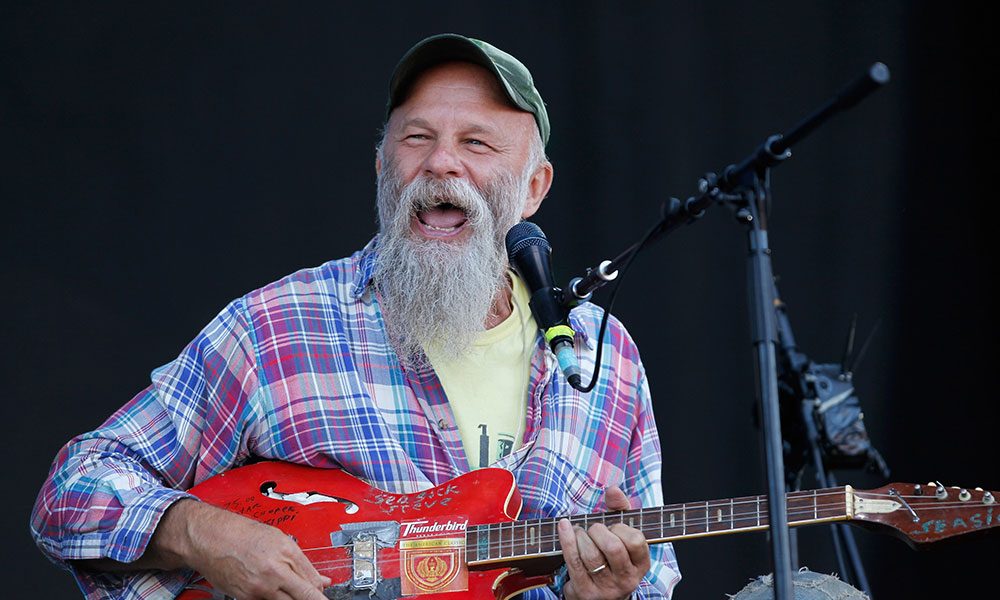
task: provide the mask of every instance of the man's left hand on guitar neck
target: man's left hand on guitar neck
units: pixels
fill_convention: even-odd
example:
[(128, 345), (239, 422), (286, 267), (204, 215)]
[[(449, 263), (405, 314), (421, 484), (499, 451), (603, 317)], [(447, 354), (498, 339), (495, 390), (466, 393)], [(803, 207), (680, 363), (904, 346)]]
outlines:
[[(644, 536), (639, 530), (620, 523), (608, 527), (602, 524), (594, 524), (588, 530), (572, 525), (568, 519), (561, 519), (558, 525), (558, 533), (570, 580), (563, 586), (563, 595), (568, 600), (620, 600), (631, 596), (650, 567), (650, 552)], [(618, 487), (610, 487), (605, 492), (605, 503), (609, 511), (628, 510), (632, 507), (626, 495)]]

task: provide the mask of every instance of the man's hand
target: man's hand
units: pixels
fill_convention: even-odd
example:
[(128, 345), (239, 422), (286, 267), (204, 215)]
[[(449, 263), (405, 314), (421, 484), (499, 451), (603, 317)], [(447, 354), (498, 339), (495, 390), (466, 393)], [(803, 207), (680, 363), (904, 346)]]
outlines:
[[(568, 600), (619, 600), (627, 597), (635, 590), (650, 567), (650, 553), (644, 535), (636, 529), (617, 522), (610, 527), (595, 523), (587, 530), (571, 525), (568, 519), (561, 519), (558, 525), (558, 532), (570, 579), (563, 588), (564, 597)], [(605, 504), (610, 511), (631, 509), (627, 496), (618, 487), (611, 487), (605, 491)]]
[(141, 561), (148, 567), (169, 568), (190, 567), (200, 573), (219, 591), (241, 600), (326, 600), (321, 590), (332, 583), (330, 579), (319, 574), (294, 541), (278, 529), (203, 503), (185, 499), (173, 504), (163, 516)]

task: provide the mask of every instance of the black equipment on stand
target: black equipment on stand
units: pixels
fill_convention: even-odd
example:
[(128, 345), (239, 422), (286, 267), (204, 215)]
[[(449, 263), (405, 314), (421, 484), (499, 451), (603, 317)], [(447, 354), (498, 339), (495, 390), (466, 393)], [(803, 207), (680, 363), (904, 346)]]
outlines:
[[(624, 272), (640, 250), (681, 225), (697, 221), (711, 204), (723, 204), (733, 209), (738, 222), (747, 228), (749, 256), (748, 266), (751, 327), (755, 359), (756, 396), (759, 401), (767, 476), (769, 521), (775, 600), (793, 600), (792, 555), (785, 498), (786, 482), (779, 397), (777, 352), (779, 341), (777, 299), (768, 243), (767, 218), (771, 203), (770, 170), (792, 156), (790, 148), (838, 112), (850, 108), (889, 81), (889, 70), (883, 63), (874, 63), (867, 71), (811, 115), (801, 121), (786, 134), (771, 135), (752, 153), (740, 163), (726, 167), (720, 175), (710, 172), (698, 180), (698, 194), (683, 201), (673, 197), (663, 206), (661, 218), (640, 240), (614, 259), (587, 270), (585, 276), (572, 279), (559, 293), (566, 307), (588, 300), (594, 291), (617, 278), (619, 268)], [(618, 289), (616, 285), (601, 325), (595, 365), (599, 365), (607, 317)], [(588, 386), (572, 386), (587, 393), (598, 379), (596, 371)]]

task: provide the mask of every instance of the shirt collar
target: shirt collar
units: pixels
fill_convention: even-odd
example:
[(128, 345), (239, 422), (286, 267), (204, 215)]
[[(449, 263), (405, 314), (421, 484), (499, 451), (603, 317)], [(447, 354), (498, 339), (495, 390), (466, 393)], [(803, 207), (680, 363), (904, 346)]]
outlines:
[(351, 290), (351, 294), (354, 299), (358, 299), (364, 294), (368, 287), (372, 283), (376, 262), (377, 255), (376, 250), (379, 238), (376, 234), (358, 254), (356, 265), (355, 275)]

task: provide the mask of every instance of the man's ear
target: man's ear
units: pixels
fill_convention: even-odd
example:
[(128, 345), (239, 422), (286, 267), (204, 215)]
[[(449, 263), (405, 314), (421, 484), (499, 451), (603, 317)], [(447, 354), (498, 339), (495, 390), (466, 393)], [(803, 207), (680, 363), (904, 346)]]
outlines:
[(521, 215), (522, 219), (526, 219), (532, 216), (536, 212), (547, 195), (553, 180), (554, 170), (552, 164), (548, 161), (544, 161), (534, 172), (529, 183), (528, 190), (528, 195), (524, 210)]
[(382, 168), (381, 152), (376, 149), (375, 166), (376, 175), (379, 176), (381, 172)]

